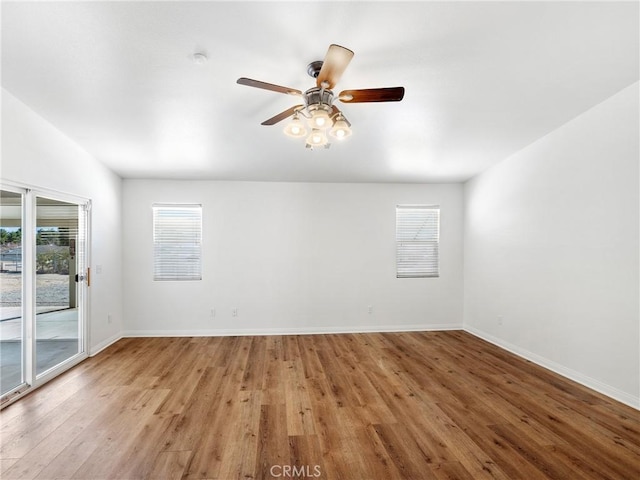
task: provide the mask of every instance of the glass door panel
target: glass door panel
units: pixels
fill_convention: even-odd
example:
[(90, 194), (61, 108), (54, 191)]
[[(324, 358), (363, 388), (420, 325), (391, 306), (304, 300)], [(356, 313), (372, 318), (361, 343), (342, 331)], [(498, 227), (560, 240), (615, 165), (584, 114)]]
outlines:
[(35, 357), (36, 377), (84, 351), (81, 324), (82, 284), (77, 282), (83, 275), (76, 277), (77, 273), (84, 271), (81, 245), (84, 241), (83, 234), (82, 209), (79, 205), (42, 197), (36, 197), (35, 260)]
[(4, 395), (24, 384), (24, 347), (23, 302), (22, 294), (23, 288), (22, 232), (23, 202), (23, 194), (1, 190), (0, 195), (0, 395)]
[(86, 356), (85, 335), (87, 287), (88, 283), (87, 237), (90, 205), (89, 201), (56, 194), (49, 197), (28, 188), (3, 184), (0, 188), (0, 407), (5, 406), (29, 391), (33, 387), (48, 381)]

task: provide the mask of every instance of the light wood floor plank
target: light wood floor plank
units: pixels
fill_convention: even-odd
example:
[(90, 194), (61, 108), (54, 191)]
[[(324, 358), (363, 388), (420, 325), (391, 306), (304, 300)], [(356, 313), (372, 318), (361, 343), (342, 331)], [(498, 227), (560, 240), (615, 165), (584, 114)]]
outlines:
[(191, 457), (191, 451), (165, 451), (159, 453), (153, 461), (153, 469), (150, 473), (148, 478), (155, 480), (178, 480), (182, 479), (185, 470)]
[(203, 480), (317, 478), (324, 480), (523, 479), (638, 479), (640, 471), (640, 412), (568, 380), (461, 331), (440, 332), (382, 333), (286, 336), (165, 338), (125, 338), (0, 412), (0, 465), (2, 479), (89, 479), (96, 480), (172, 479)]

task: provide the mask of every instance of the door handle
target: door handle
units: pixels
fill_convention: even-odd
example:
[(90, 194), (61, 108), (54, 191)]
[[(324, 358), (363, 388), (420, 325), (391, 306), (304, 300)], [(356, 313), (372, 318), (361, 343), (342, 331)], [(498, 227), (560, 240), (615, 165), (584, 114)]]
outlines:
[(88, 287), (89, 285), (90, 287), (90, 268), (87, 268), (86, 274), (76, 274), (75, 277), (75, 282), (78, 283), (81, 281), (86, 281)]

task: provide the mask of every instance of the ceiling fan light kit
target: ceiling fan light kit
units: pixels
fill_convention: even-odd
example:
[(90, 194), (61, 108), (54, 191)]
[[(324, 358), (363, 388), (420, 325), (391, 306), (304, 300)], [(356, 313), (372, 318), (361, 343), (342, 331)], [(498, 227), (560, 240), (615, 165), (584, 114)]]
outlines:
[[(349, 122), (341, 111), (333, 104), (335, 97), (332, 90), (354, 55), (352, 51), (344, 47), (333, 44), (329, 48), (324, 60), (310, 63), (307, 67), (307, 73), (316, 80), (316, 86), (304, 92), (298, 90), (242, 77), (237, 80), (239, 84), (302, 97), (305, 104), (292, 107), (263, 122), (262, 125), (273, 125), (289, 117), (294, 116), (284, 129), (286, 135), (295, 138), (306, 137), (306, 148), (320, 147), (329, 148), (330, 144), (326, 133), (339, 140), (349, 137), (352, 133)], [(404, 87), (347, 90), (340, 93), (337, 97), (343, 103), (388, 102), (402, 100), (404, 93)], [(307, 137), (308, 131), (301, 117), (306, 119), (311, 132)]]

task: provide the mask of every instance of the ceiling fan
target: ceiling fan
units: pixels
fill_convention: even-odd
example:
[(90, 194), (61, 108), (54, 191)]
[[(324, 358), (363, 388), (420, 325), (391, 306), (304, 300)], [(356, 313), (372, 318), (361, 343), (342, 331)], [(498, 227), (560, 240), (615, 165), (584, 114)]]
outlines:
[[(293, 115), (291, 122), (283, 130), (288, 135), (294, 137), (306, 137), (306, 148), (323, 147), (328, 148), (330, 144), (326, 132), (335, 138), (341, 139), (351, 135), (350, 124), (344, 115), (333, 103), (336, 98), (344, 103), (388, 102), (402, 100), (404, 95), (404, 87), (345, 90), (340, 92), (336, 97), (332, 91), (354, 55), (353, 51), (339, 45), (331, 44), (323, 61), (314, 61), (307, 66), (307, 73), (316, 80), (316, 86), (304, 92), (291, 88), (242, 77), (237, 80), (238, 84), (259, 88), (285, 94), (302, 97), (303, 104), (296, 105), (264, 121), (261, 125), (273, 125)], [(307, 127), (301, 117), (305, 118), (311, 131), (308, 136)]]

